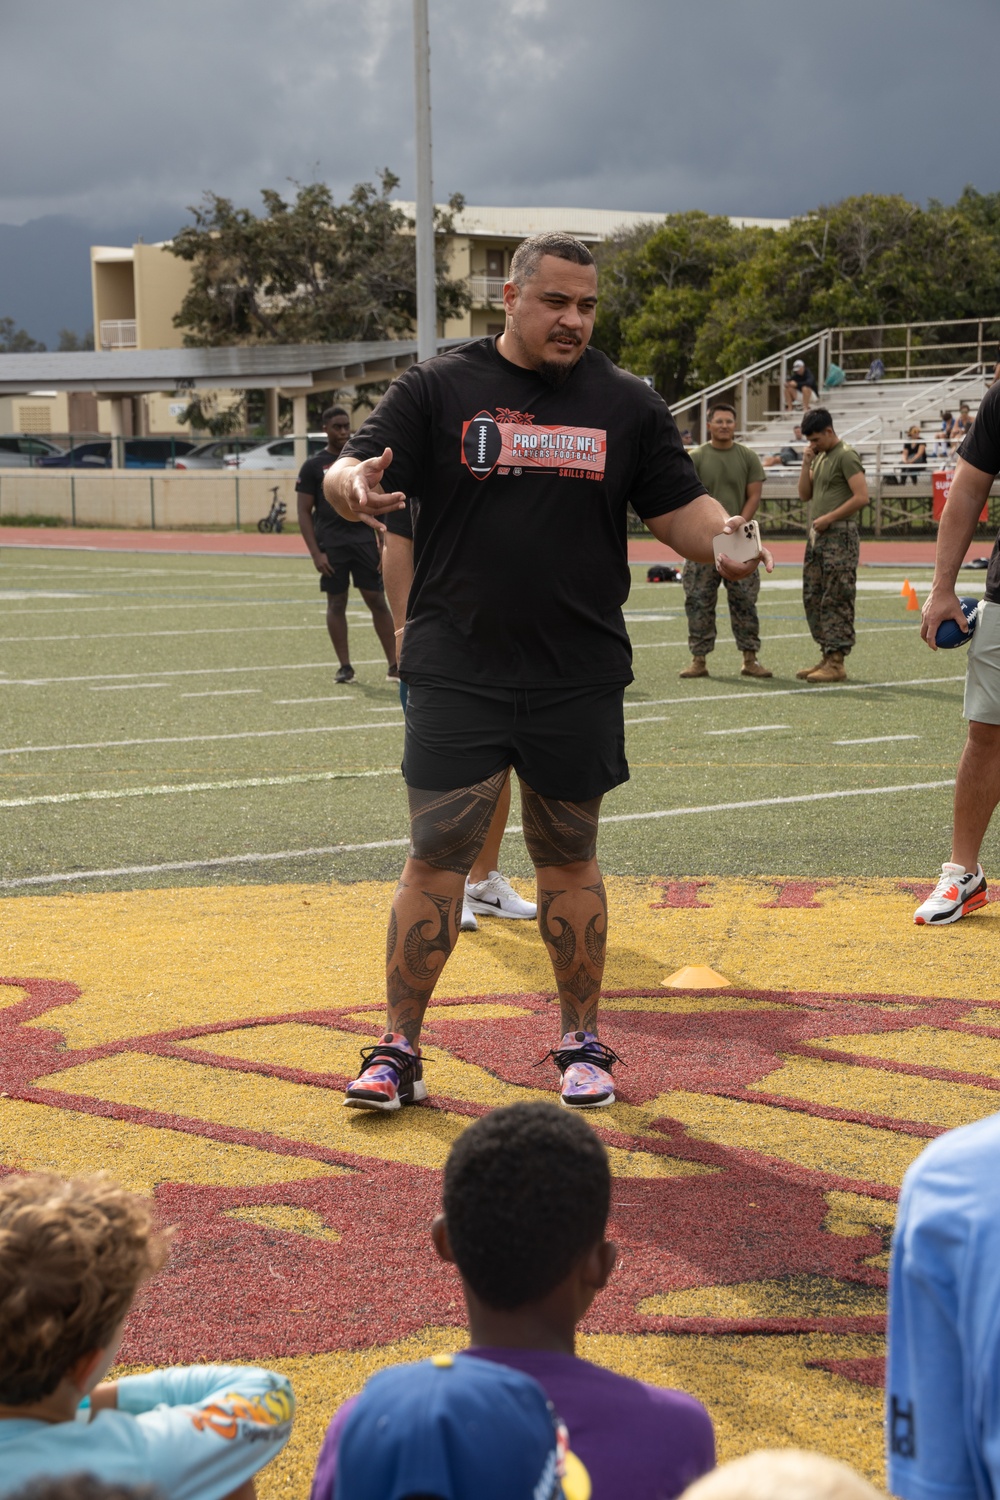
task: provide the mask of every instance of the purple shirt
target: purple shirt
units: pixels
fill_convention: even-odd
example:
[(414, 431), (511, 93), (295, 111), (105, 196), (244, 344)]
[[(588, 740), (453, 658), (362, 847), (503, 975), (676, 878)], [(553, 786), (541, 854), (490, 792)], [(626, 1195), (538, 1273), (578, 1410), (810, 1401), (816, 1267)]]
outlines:
[[(585, 1466), (591, 1478), (594, 1500), (674, 1500), (693, 1480), (715, 1467), (714, 1433), (710, 1417), (699, 1401), (684, 1392), (652, 1386), (617, 1374), (568, 1354), (524, 1349), (476, 1348), (463, 1355), (495, 1361), (524, 1373), (539, 1381), (569, 1432), (571, 1449)], [(327, 1430), (316, 1466), (310, 1500), (333, 1500), (338, 1439), (357, 1398), (351, 1398), (337, 1410)]]

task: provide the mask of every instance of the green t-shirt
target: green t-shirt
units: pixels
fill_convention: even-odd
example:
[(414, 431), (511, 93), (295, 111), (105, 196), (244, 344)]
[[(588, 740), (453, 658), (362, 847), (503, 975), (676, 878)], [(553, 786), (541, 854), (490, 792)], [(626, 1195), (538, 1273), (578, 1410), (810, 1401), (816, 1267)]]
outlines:
[(740, 513), (745, 503), (747, 484), (764, 480), (764, 471), (758, 455), (751, 449), (736, 442), (729, 449), (718, 449), (707, 443), (692, 450), (690, 456), (701, 481), (710, 495), (719, 501), (731, 515)]
[[(817, 456), (811, 467), (813, 490), (808, 519), (810, 524), (818, 516), (823, 515), (837, 508), (851, 498), (852, 493), (849, 481), (853, 476), (864, 472), (863, 465), (856, 451), (841, 440), (830, 450)], [(847, 525), (848, 521), (835, 522), (838, 527)], [(848, 519), (852, 522), (856, 519), (852, 517)]]

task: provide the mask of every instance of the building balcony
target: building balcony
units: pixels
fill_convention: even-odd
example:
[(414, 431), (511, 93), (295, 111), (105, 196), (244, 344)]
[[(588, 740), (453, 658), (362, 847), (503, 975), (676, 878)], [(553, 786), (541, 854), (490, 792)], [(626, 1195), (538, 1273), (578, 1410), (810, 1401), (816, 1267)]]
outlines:
[(502, 304), (503, 298), (502, 293), (506, 278), (501, 277), (478, 275), (473, 275), (468, 278), (468, 289), (474, 306), (498, 306)]
[(137, 324), (135, 319), (129, 320), (101, 320), (99, 326), (99, 342), (101, 350), (124, 349), (137, 349)]

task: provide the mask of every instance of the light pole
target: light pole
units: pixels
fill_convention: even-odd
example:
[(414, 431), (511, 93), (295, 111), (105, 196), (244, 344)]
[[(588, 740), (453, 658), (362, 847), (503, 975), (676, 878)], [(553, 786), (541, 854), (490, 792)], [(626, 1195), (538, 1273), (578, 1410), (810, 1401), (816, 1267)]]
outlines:
[(413, 0), (415, 85), (416, 211), (416, 264), (418, 361), (434, 357), (437, 351), (437, 321), (434, 240), (434, 207), (432, 173), (429, 24), (428, 19), (428, 0)]

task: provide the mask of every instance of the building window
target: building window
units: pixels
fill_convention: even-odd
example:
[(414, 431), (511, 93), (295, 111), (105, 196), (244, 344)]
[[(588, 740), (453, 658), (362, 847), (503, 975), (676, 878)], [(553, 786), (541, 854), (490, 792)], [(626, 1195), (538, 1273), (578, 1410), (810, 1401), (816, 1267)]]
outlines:
[(52, 432), (51, 419), (50, 407), (37, 405), (31, 406), (20, 405), (19, 410), (19, 431), (26, 433), (48, 433)]
[(500, 249), (486, 249), (486, 274), (490, 277), (501, 277), (505, 276), (504, 257), (504, 251)]

